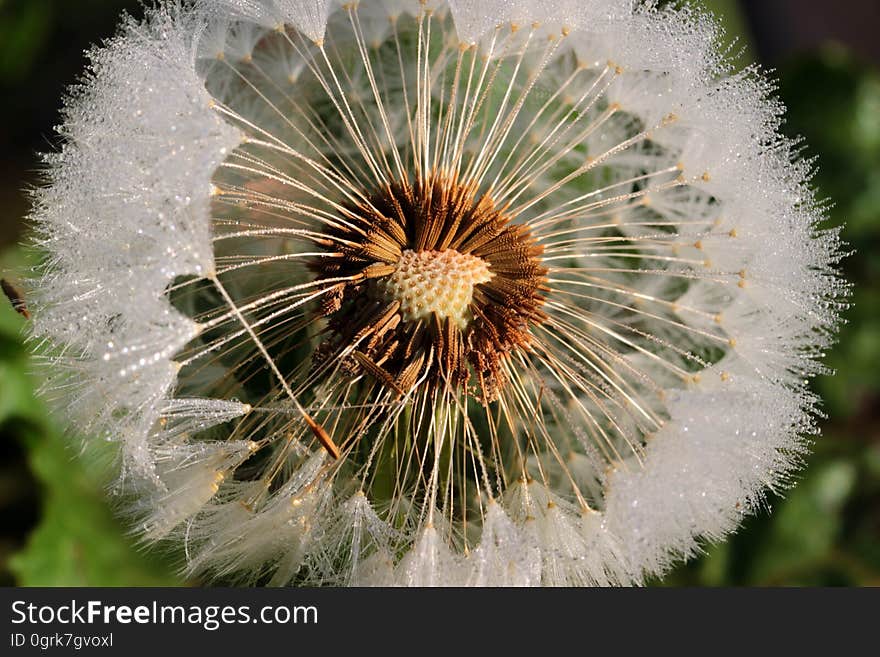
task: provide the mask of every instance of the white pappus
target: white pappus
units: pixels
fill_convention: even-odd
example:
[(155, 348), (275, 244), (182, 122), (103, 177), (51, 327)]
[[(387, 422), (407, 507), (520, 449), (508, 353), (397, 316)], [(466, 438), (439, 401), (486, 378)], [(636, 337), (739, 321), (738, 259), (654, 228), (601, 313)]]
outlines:
[(823, 212), (808, 185), (812, 169), (778, 131), (782, 109), (760, 70), (733, 70), (720, 50), (717, 23), (695, 7), (664, 8), (621, 0), (201, 0), (164, 0), (91, 54), (91, 67), (64, 105), (61, 150), (46, 157), (46, 183), (35, 192), (32, 218), (45, 261), (33, 285), (33, 338), (47, 367), (46, 390), (79, 433), (119, 446), (121, 483), (146, 540), (182, 543), (188, 574), (248, 583), (364, 585), (634, 585), (734, 530), (769, 490), (784, 489), (804, 452), (817, 401), (806, 387), (833, 335), (846, 286), (834, 270), (842, 252), (836, 233), (818, 229)]

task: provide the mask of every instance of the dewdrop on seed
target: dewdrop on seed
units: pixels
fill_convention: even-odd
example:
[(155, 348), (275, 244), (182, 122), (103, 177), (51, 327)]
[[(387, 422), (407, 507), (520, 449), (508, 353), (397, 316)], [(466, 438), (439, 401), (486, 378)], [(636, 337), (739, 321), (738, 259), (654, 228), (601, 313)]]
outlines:
[(126, 20), (116, 37), (94, 51), (88, 76), (65, 103), (62, 150), (47, 157), (47, 183), (33, 195), (36, 240), (47, 256), (32, 298), (33, 332), (51, 374), (44, 391), (82, 435), (111, 439), (121, 454), (120, 481), (145, 540), (183, 543), (188, 576), (248, 584), (421, 585), (615, 585), (638, 583), (732, 532), (768, 491), (786, 487), (812, 433), (816, 400), (806, 387), (833, 335), (846, 286), (835, 271), (841, 248), (835, 234), (817, 228), (823, 213), (808, 186), (810, 168), (778, 132), (781, 109), (763, 75), (753, 67), (734, 73), (719, 51), (716, 22), (696, 8), (660, 9), (624, 1), (308, 0), (169, 0), (148, 11), (145, 21)]

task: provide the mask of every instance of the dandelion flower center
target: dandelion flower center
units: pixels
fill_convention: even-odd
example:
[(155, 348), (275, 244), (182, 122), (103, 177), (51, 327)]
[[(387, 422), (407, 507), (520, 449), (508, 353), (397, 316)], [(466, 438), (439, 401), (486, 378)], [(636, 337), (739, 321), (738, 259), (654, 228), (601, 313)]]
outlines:
[(399, 301), (401, 317), (408, 322), (427, 320), (433, 313), (442, 319), (451, 318), (461, 329), (466, 327), (470, 319), (469, 307), (473, 299), (475, 285), (490, 281), (492, 277), (487, 262), (478, 257), (461, 253), (453, 249), (441, 251), (403, 251), (394, 273), (380, 282), (380, 289), (387, 299)]
[(320, 281), (343, 279), (321, 306), (321, 314), (329, 316), (332, 336), (317, 353), (319, 365), (327, 354), (349, 351), (348, 372), (371, 376), (399, 393), (407, 393), (420, 381), (431, 387), (439, 384), (466, 387), (473, 377), (480, 381), (480, 396), (493, 400), (503, 380), (503, 361), (515, 350), (529, 345), (531, 326), (543, 320), (545, 269), (539, 260), (544, 248), (535, 243), (527, 226), (512, 223), (488, 195), (477, 196), (474, 186), (460, 185), (453, 177), (434, 174), (426, 181), (393, 184), (369, 196), (350, 210), (350, 220), (328, 232), (330, 246), (340, 249), (337, 258), (319, 257), (313, 265)]

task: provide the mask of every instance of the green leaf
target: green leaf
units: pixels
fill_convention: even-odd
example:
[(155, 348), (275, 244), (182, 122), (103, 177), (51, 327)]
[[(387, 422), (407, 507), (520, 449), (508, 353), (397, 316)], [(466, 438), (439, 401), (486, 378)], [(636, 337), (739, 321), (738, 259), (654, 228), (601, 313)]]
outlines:
[[(39, 524), (28, 538), (25, 548), (9, 560), (8, 567), (22, 586), (143, 586), (179, 584), (172, 565), (147, 555), (136, 547), (110, 509), (105, 487), (109, 475), (101, 460), (80, 458), (62, 435), (49, 424), (44, 406), (35, 395), (30, 371), (32, 363), (22, 342), (24, 319), (14, 311), (4, 297), (0, 299), (0, 426), (3, 437), (20, 441), (27, 454), (27, 463), (42, 488), (42, 512)], [(9, 253), (0, 258), (0, 270), (4, 277), (16, 278), (16, 272), (24, 271), (24, 257), (19, 253)], [(9, 485), (23, 485), (19, 478), (8, 481)]]
[(845, 277), (856, 286), (851, 309), (844, 315), (847, 321), (826, 363), (839, 374), (818, 379), (816, 385), (830, 415), (837, 418), (853, 417), (873, 405), (880, 394), (880, 369), (876, 365), (880, 356), (880, 290), (875, 286), (880, 274), (880, 260), (876, 256), (880, 238), (880, 72), (860, 62), (840, 48), (828, 48), (819, 53), (801, 58), (785, 68), (781, 89), (784, 100), (789, 106), (787, 132), (804, 136), (808, 155), (818, 155), (818, 173), (815, 180), (821, 195), (832, 202), (829, 225), (844, 225), (842, 236), (854, 253), (844, 261)]
[(776, 585), (788, 583), (821, 584), (812, 579), (816, 571), (828, 566), (833, 559), (833, 549), (842, 529), (844, 505), (852, 494), (856, 480), (856, 469), (852, 463), (842, 460), (823, 464), (811, 470), (808, 474), (775, 509), (772, 522), (762, 544), (753, 559), (748, 578), (751, 583)]
[(173, 574), (172, 566), (138, 550), (113, 515), (106, 502), (106, 495), (102, 492), (101, 477), (94, 472), (97, 468), (86, 468), (67, 447), (59, 436), (32, 426), (22, 429), (21, 433), (29, 452), (29, 461), (35, 475), (45, 488), (41, 523), (30, 537), (24, 550), (10, 559), (10, 568), (22, 586), (173, 586), (181, 583)]

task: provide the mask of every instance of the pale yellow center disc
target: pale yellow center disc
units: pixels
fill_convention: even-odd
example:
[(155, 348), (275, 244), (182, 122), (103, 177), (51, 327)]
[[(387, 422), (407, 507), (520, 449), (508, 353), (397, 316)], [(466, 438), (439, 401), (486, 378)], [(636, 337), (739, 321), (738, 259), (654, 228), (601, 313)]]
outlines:
[(463, 329), (470, 320), (469, 307), (472, 301), (475, 286), (490, 281), (493, 277), (486, 260), (450, 249), (443, 251), (420, 251), (404, 250), (394, 273), (380, 281), (380, 288), (387, 298), (400, 301), (400, 313), (405, 321), (414, 321), (428, 318), (434, 312), (441, 318), (451, 318)]

